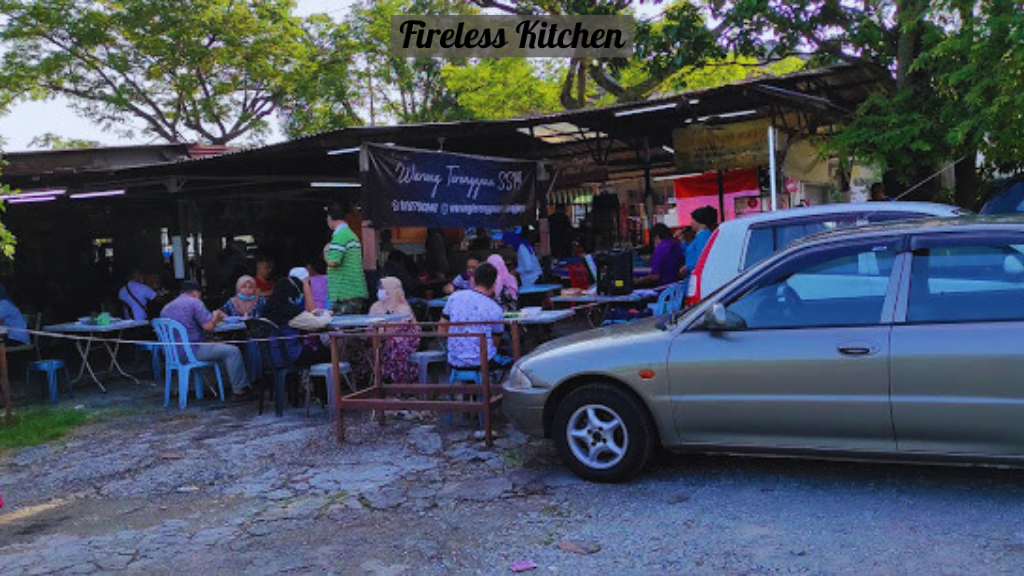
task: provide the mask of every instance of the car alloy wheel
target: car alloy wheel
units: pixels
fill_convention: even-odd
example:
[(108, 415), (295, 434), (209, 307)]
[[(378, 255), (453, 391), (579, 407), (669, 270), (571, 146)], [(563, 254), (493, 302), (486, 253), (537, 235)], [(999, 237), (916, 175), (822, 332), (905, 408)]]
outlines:
[(595, 382), (580, 387), (570, 392), (556, 407), (552, 423), (553, 438), (564, 463), (577, 475), (589, 481), (602, 482), (622, 482), (642, 470), (652, 453), (657, 440), (657, 430), (651, 417), (642, 400), (625, 388), (611, 383)]
[(578, 409), (569, 419), (566, 431), (570, 448), (574, 456), (589, 468), (600, 470), (611, 468), (620, 463), (625, 455), (629, 441), (629, 435), (621, 417), (612, 409), (604, 405), (589, 404)]

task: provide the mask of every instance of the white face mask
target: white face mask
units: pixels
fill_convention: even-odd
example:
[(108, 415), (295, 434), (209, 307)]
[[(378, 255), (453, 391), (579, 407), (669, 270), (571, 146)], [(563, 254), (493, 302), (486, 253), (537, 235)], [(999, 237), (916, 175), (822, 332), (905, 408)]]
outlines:
[(378, 300), (382, 301), (387, 299), (389, 297), (388, 296), (387, 292), (383, 289), (379, 289), (377, 292), (377, 296)]

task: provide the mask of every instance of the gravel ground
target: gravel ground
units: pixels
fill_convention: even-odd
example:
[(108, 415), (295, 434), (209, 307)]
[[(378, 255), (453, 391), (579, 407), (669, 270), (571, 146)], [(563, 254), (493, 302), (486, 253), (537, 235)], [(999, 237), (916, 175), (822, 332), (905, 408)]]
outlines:
[(1024, 573), (1024, 472), (992, 469), (885, 465), (702, 456), (661, 456), (647, 473), (627, 485), (587, 485), (563, 470), (547, 442), (529, 440), (507, 427), (494, 450), (470, 439), (470, 428), (444, 426), (432, 420), (391, 419), (384, 428), (360, 415), (350, 421), (348, 442), (337, 446), (324, 419), (293, 411), (283, 418), (256, 416), (254, 404), (222, 408), (206, 400), (183, 412), (161, 409), (157, 390), (119, 385), (109, 396), (75, 397), (80, 404), (141, 406), (139, 412), (85, 426), (60, 443), (0, 454), (0, 489), (8, 506), (0, 512), (0, 572), (18, 574), (77, 573), (123, 571), (148, 574), (270, 572), (369, 574), (509, 573), (513, 563), (537, 565), (532, 573), (630, 574), (661, 573)]

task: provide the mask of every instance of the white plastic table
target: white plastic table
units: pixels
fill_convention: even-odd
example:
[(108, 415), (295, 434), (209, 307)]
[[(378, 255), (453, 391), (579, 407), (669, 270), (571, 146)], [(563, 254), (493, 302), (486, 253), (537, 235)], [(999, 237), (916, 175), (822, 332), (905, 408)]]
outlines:
[(214, 329), (214, 333), (228, 333), (238, 331), (243, 331), (247, 328), (243, 321), (224, 321), (217, 324)]
[[(529, 295), (544, 294), (561, 290), (563, 286), (559, 284), (537, 284), (529, 286), (523, 286), (519, 288), (519, 295)], [(432, 299), (428, 303), (429, 308), (444, 308), (449, 297), (445, 297)]]
[(560, 284), (536, 284), (532, 285), (519, 287), (519, 294), (523, 294), (527, 295), (534, 294), (541, 294), (558, 290), (560, 290), (564, 287)]
[(571, 309), (563, 309), (561, 310), (545, 310), (529, 315), (522, 315), (512, 318), (506, 318), (506, 322), (514, 322), (523, 325), (537, 325), (552, 324), (564, 320), (573, 316), (575, 312)]
[[(42, 328), (44, 332), (90, 336), (87, 340), (74, 340), (76, 348), (82, 360), (82, 364), (78, 373), (73, 382), (77, 382), (83, 378), (86, 371), (101, 390), (107, 392), (96, 372), (91, 365), (89, 357), (92, 350), (94, 341), (100, 343), (110, 357), (110, 363), (103, 375), (109, 375), (115, 372), (139, 384), (138, 379), (126, 373), (117, 360), (117, 354), (119, 349), (121, 336), (125, 330), (143, 327), (148, 325), (147, 321), (125, 320), (117, 320), (106, 326), (71, 322), (46, 326)], [(92, 340), (93, 336), (100, 336), (100, 340)]]
[(359, 314), (357, 315), (344, 315), (334, 316), (329, 324), (329, 328), (334, 329), (359, 328), (366, 328), (376, 323), (398, 322), (408, 320), (411, 316), (407, 314), (395, 314), (379, 316), (373, 316), (366, 314)]
[(551, 299), (553, 303), (584, 304), (607, 304), (637, 302), (643, 300), (644, 295), (635, 291), (626, 295), (613, 296), (590, 294), (584, 294), (572, 296), (556, 296)]

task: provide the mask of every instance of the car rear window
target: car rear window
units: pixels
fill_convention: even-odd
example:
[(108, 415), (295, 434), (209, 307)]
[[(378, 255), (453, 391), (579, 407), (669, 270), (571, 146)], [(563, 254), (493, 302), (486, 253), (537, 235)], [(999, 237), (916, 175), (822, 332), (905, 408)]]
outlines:
[(904, 212), (879, 212), (870, 214), (858, 213), (842, 214), (788, 221), (761, 226), (752, 227), (749, 234), (742, 269), (746, 270), (782, 250), (795, 241), (811, 234), (871, 223), (924, 218), (928, 214)]

